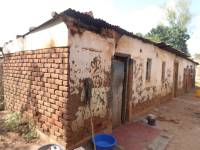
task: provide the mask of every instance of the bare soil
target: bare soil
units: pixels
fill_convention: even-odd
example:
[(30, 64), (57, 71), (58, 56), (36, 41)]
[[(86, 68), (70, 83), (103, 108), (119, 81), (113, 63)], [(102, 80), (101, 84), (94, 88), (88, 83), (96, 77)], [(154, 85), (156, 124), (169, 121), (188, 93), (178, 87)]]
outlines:
[(0, 111), (0, 150), (37, 150), (40, 146), (44, 145), (45, 141), (44, 141), (40, 139), (35, 140), (28, 142), (23, 139), (19, 134), (19, 133), (12, 132), (8, 131), (6, 127), (4, 125), (4, 121), (3, 119), (6, 114), (8, 114), (8, 112), (4, 111)]
[(169, 143), (166, 149), (167, 150), (200, 150), (200, 97), (196, 97), (194, 93), (195, 92), (192, 92), (176, 98), (175, 98), (168, 102), (163, 104), (159, 107), (154, 109), (151, 113), (156, 115), (157, 117), (157, 127), (163, 131), (168, 133), (169, 134), (173, 135), (173, 137)]

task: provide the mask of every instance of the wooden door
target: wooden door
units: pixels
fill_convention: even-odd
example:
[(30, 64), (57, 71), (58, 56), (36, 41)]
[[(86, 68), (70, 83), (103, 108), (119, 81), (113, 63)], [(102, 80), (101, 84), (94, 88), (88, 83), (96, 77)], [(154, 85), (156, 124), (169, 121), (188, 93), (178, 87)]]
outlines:
[(112, 107), (112, 118), (113, 128), (120, 126), (122, 122), (122, 114), (123, 96), (123, 88), (125, 76), (125, 63), (123, 61), (115, 59), (113, 59), (112, 69), (112, 92), (113, 96)]
[(183, 86), (184, 92), (187, 92), (187, 68), (184, 68), (183, 82)]
[(174, 64), (174, 97), (178, 96), (177, 95), (178, 89), (178, 70), (179, 66), (178, 68), (179, 65), (176, 61)]

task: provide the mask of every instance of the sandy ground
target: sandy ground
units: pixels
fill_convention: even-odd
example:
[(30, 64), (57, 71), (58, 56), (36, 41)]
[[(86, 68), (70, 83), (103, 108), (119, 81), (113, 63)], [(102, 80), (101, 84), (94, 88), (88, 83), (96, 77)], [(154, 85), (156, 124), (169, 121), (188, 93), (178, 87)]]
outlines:
[(192, 92), (179, 97), (175, 98), (159, 107), (154, 109), (151, 113), (156, 115), (158, 120), (157, 123), (157, 127), (163, 131), (168, 133), (172, 135), (173, 137), (169, 143), (166, 149), (167, 150), (200, 150), (200, 97), (196, 97), (193, 92)]

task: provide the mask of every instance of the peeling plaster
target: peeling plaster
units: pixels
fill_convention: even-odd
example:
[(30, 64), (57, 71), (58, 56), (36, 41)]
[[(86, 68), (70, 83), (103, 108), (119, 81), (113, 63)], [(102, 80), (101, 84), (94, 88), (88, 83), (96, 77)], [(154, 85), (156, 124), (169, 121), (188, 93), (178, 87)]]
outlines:
[[(71, 45), (70, 62), (70, 94), (72, 99), (76, 101), (80, 105), (77, 105), (77, 110), (75, 113), (75, 118), (71, 124), (72, 131), (77, 131), (84, 126), (86, 120), (90, 119), (90, 114), (89, 109), (87, 105), (83, 103), (84, 99), (84, 89), (82, 81), (86, 78), (91, 78), (93, 83), (91, 103), (90, 104), (91, 110), (94, 117), (98, 117), (103, 118), (108, 114), (108, 95), (110, 88), (109, 83), (110, 77), (109, 77), (111, 69), (111, 60), (112, 52), (111, 48), (112, 48), (110, 41), (108, 41), (96, 34), (87, 31), (80, 34), (74, 34), (71, 39), (73, 44)], [(72, 98), (76, 96), (76, 99)], [(98, 44), (95, 43), (98, 42)]]
[(164, 96), (168, 93), (172, 92), (172, 87), (173, 89), (171, 82), (170, 84), (170, 80), (172, 76), (172, 72), (171, 68), (168, 68), (166, 72), (166, 76), (167, 75), (165, 79), (160, 82), (162, 83), (161, 90), (161, 92), (162, 90), (161, 95)]
[[(70, 73), (70, 92), (71, 96), (80, 97), (79, 101), (83, 103), (84, 95), (84, 91), (82, 81), (85, 78), (92, 78), (94, 86), (92, 92), (93, 96), (91, 105), (97, 104), (96, 108), (93, 106), (91, 106), (95, 117), (105, 117), (109, 111), (107, 107), (108, 107), (108, 94), (110, 89), (110, 85), (104, 83), (109, 82), (110, 78), (111, 66), (111, 58), (114, 54), (114, 52), (122, 53), (131, 55), (131, 58), (134, 59), (133, 72), (132, 98), (130, 104), (137, 105), (135, 104), (146, 102), (144, 101), (149, 101), (158, 96), (164, 96), (172, 92), (173, 87), (173, 83), (174, 61), (177, 61), (176, 55), (155, 47), (153, 45), (142, 43), (141, 41), (126, 36), (122, 36), (118, 39), (118, 43), (113, 43), (114, 39), (103, 37), (97, 34), (87, 31), (81, 33), (81, 35), (77, 34), (73, 34), (72, 38), (70, 39), (72, 44), (71, 46), (70, 63), (71, 68)], [(72, 128), (74, 132), (79, 128), (84, 127), (84, 121), (90, 118), (88, 107), (81, 104), (77, 106), (77, 110), (75, 113), (75, 119), (72, 123)], [(152, 58), (152, 62), (151, 81), (145, 81), (146, 69), (146, 62), (147, 58)], [(166, 63), (166, 78), (161, 82), (162, 63), (164, 60)], [(179, 66), (179, 74), (178, 78), (179, 82), (179, 86), (181, 86), (183, 78), (183, 67)], [(188, 61), (180, 58), (178, 58), (179, 63), (184, 66), (189, 63)], [(115, 44), (117, 46), (115, 49)]]
[[(108, 92), (108, 88), (94, 88), (92, 91), (92, 97), (90, 106), (91, 110), (93, 116), (104, 118), (106, 116), (107, 112), (107, 98), (106, 93)], [(72, 131), (75, 131), (80, 128), (84, 126), (84, 121), (90, 118), (91, 116), (89, 111), (89, 107), (87, 106), (80, 106), (75, 116), (76, 116), (76, 121), (75, 119), (72, 123)]]

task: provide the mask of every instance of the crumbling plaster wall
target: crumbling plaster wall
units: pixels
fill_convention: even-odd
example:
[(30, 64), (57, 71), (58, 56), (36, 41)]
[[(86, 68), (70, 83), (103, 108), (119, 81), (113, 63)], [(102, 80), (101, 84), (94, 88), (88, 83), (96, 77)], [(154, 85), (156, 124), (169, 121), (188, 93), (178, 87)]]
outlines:
[[(155, 99), (164, 97), (173, 93), (174, 71), (174, 61), (180, 61), (180, 66), (178, 79), (182, 82), (183, 70), (184, 66), (192, 63), (182, 58), (177, 57), (176, 55), (136, 39), (124, 35), (122, 36), (107, 36), (86, 30), (81, 29), (81, 30), (71, 33), (69, 31), (70, 59), (69, 63), (70, 65), (70, 100), (72, 106), (70, 112), (74, 114), (71, 120), (71, 129), (75, 136), (70, 138), (75, 141), (79, 141), (77, 137), (84, 137), (91, 133), (91, 127), (89, 122), (90, 116), (89, 108), (85, 103), (83, 80), (86, 78), (91, 78), (93, 82), (91, 106), (91, 109), (95, 119), (95, 128), (99, 130), (110, 126), (106, 123), (110, 122), (111, 116), (109, 104), (112, 100), (110, 93), (111, 89), (110, 83), (111, 79), (111, 67), (112, 57), (116, 53), (129, 54), (134, 61), (133, 70), (132, 98), (129, 102), (129, 106), (133, 106), (139, 104), (148, 103)], [(146, 81), (146, 67), (147, 58), (152, 58), (151, 81)], [(162, 69), (162, 62), (166, 62), (165, 77), (164, 81), (161, 79)]]
[(68, 109), (73, 115), (71, 122), (71, 129), (73, 133), (75, 133), (73, 137), (69, 137), (72, 141), (76, 142), (91, 134), (91, 129), (90, 118), (91, 116), (88, 105), (84, 103), (86, 101), (84, 93), (86, 89), (83, 83), (85, 78), (91, 78), (93, 83), (92, 90), (91, 89), (92, 96), (90, 104), (91, 109), (93, 117), (94, 124), (96, 131), (100, 131), (106, 128), (111, 127), (111, 114), (109, 108), (108, 110), (109, 101), (111, 101), (110, 96), (110, 88), (111, 66), (111, 59), (114, 54), (114, 40), (111, 38), (105, 38), (100, 35), (86, 30), (82, 33), (69, 34), (70, 38), (69, 44), (70, 46), (70, 96), (71, 108)]
[[(131, 38), (126, 36), (122, 36), (118, 42), (116, 52), (125, 53), (131, 55), (131, 57), (135, 62), (133, 70), (133, 80), (132, 95), (132, 99), (131, 104), (132, 102), (135, 106), (137, 103), (142, 103), (146, 101), (151, 100), (156, 97), (159, 96), (164, 96), (172, 92), (173, 74), (173, 60), (175, 59), (175, 55), (160, 49), (152, 45), (148, 44), (136, 39)], [(151, 77), (150, 81), (146, 81), (146, 66), (147, 58), (148, 58), (152, 59), (151, 76)], [(166, 67), (165, 78), (162, 82), (161, 78), (162, 68), (162, 62), (165, 61), (166, 63)]]

